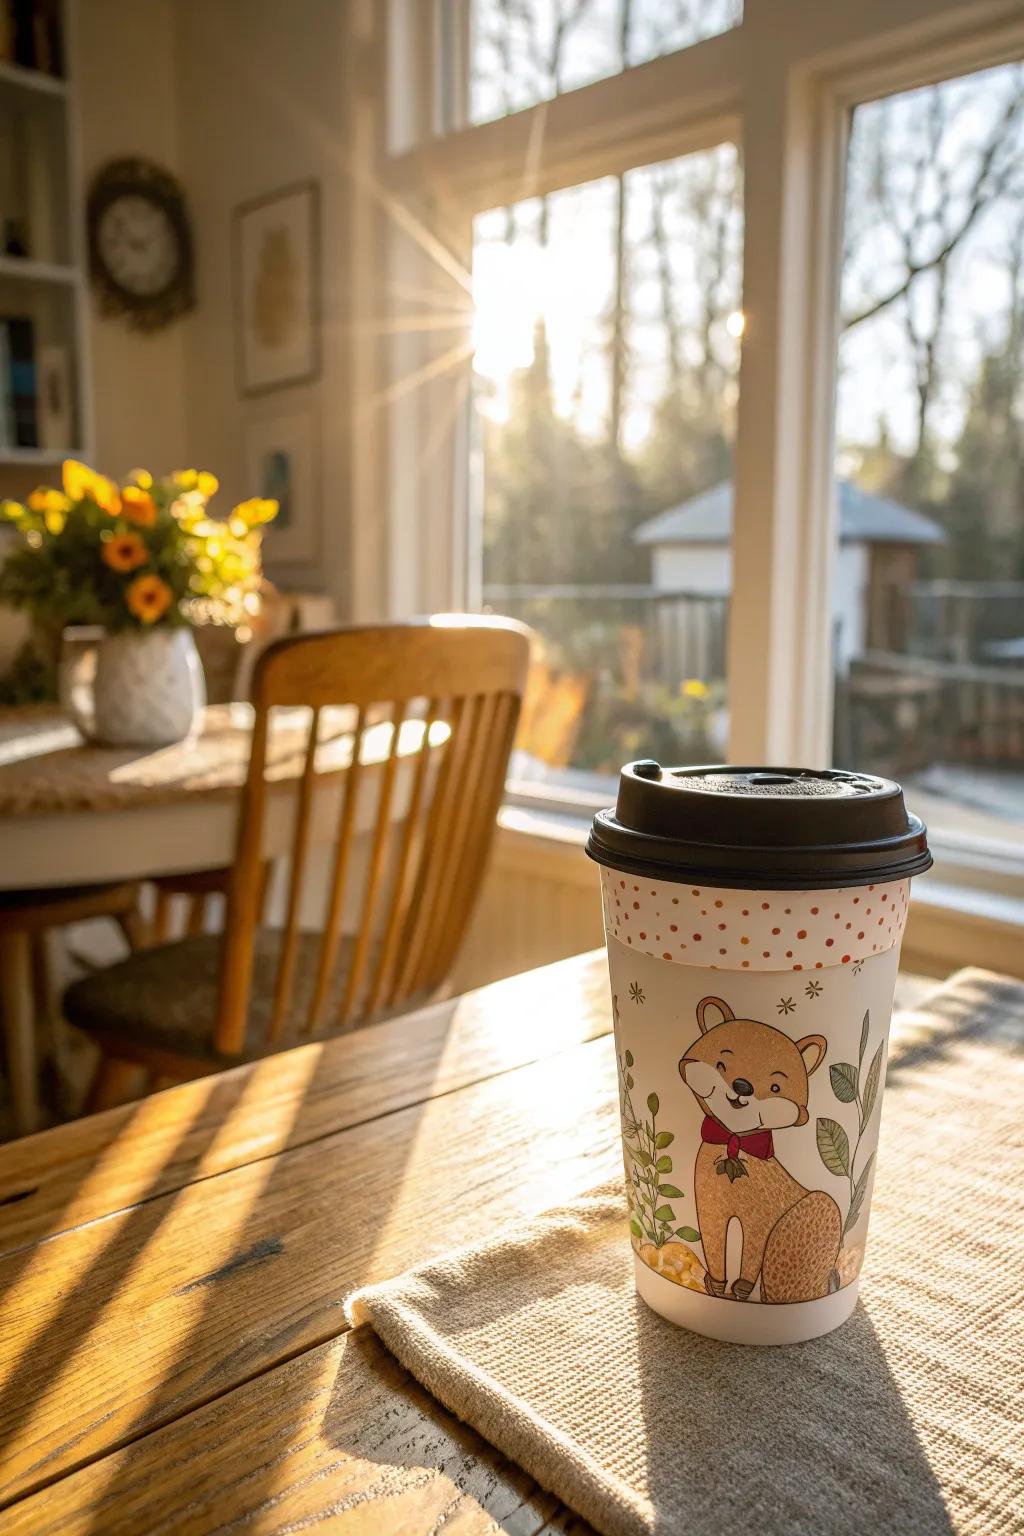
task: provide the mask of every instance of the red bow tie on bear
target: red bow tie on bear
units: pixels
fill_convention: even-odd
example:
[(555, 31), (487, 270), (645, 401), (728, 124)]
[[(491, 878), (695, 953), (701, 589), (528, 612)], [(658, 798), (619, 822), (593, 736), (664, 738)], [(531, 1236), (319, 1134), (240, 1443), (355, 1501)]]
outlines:
[(736, 1159), (741, 1149), (750, 1155), (762, 1159), (768, 1159), (774, 1156), (772, 1133), (770, 1129), (739, 1135), (732, 1133), (711, 1115), (706, 1115), (701, 1128), (702, 1141), (726, 1146), (728, 1158)]

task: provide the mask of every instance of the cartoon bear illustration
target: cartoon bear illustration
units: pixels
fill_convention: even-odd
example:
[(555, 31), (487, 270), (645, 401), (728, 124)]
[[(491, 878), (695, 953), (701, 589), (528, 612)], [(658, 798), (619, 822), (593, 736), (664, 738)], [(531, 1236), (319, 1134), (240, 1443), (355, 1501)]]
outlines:
[[(706, 1266), (705, 1289), (717, 1298), (726, 1296), (726, 1235), (733, 1217), (743, 1230), (740, 1273), (728, 1292), (734, 1300), (747, 1301), (760, 1276), (760, 1300), (774, 1304), (818, 1299), (839, 1288), (837, 1261), (841, 1243), (843, 1219), (836, 1201), (824, 1191), (805, 1189), (781, 1164), (775, 1154), (774, 1131), (807, 1123), (808, 1078), (824, 1061), (827, 1040), (815, 1033), (794, 1041), (777, 1028), (752, 1019), (737, 1019), (727, 1002), (706, 996), (695, 1010), (701, 1033), (679, 1061), (679, 1072), (705, 1114), (693, 1181)], [(718, 1012), (721, 1021), (708, 1025), (708, 1011)]]

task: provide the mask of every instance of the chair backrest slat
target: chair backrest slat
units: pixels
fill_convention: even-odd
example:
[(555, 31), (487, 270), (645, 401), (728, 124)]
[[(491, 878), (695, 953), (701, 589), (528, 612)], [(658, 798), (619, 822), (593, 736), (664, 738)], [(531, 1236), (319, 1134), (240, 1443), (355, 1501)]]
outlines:
[(299, 936), (299, 921), (307, 860), (321, 710), (316, 706), (312, 712), (294, 832), (285, 930), (279, 963), (273, 1013), (269, 1030), (270, 1041), (281, 1039), (284, 1020), (291, 998)]
[(407, 705), (404, 701), (396, 706), (392, 718), (392, 734), (390, 748), (382, 775), (373, 840), (366, 877), (362, 892), (361, 910), (358, 934), (349, 964), (337, 1023), (340, 1027), (350, 1020), (363, 976), (374, 930), (373, 922), (378, 894), (382, 878), (389, 835), (392, 797), (398, 763), (402, 728)]
[[(528, 669), (528, 632), (510, 621), (458, 616), (403, 625), (354, 626), (325, 634), (290, 637), (266, 648), (253, 676), (254, 732), (230, 889), (215, 1045), (225, 1055), (241, 1053), (248, 1043), (247, 1026), (261, 1019), (255, 1049), (345, 1026), (437, 991), (452, 963), (472, 911), (489, 850)], [(282, 931), (270, 935), (259, 928), (268, 864), (264, 857), (266, 822), (286, 793), (294, 797)], [(302, 706), (310, 720), (299, 772), (282, 770), (274, 757), (274, 712)], [(322, 919), (310, 930), (310, 887), (317, 887), (324, 910)], [(252, 995), (253, 970), (259, 957), (260, 993)], [(326, 834), (326, 863), (313, 853)], [(267, 851), (279, 857), (277, 839), (266, 841)], [(338, 757), (348, 742), (351, 758)]]
[(403, 825), (397, 855), (391, 905), (384, 932), (377, 967), (367, 998), (367, 1012), (371, 1014), (379, 1007), (385, 994), (385, 987), (395, 965), (402, 928), (408, 909), (411, 862), (431, 759), (429, 745), (432, 728), (439, 718), (440, 700), (430, 699), (424, 718), (424, 744), (416, 762), (408, 812)]
[(403, 961), (390, 994), (389, 1003), (393, 1004), (399, 996), (413, 993), (421, 958), (430, 929), (438, 885), (450, 845), (451, 825), (460, 797), (470, 791), (462, 778), (465, 758), (474, 715), (475, 696), (455, 700), (452, 708), (451, 731), (433, 799), (419, 861), (419, 866), (402, 945)]
[(319, 1026), (338, 952), (344, 907), (345, 885), (351, 848), (356, 807), (361, 783), (362, 757), (366, 719), (365, 709), (361, 707), (358, 712), (353, 737), (351, 761), (344, 782), (342, 809), (337, 838), (327, 914), (320, 951), (316, 982), (305, 1025), (306, 1034), (315, 1034)]

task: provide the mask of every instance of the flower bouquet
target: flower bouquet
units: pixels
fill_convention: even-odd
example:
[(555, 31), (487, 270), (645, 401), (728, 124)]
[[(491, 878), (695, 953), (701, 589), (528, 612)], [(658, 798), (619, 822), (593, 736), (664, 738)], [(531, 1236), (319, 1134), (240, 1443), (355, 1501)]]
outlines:
[(259, 609), (261, 527), (277, 515), (277, 502), (257, 498), (240, 503), (225, 520), (211, 517), (207, 505), (219, 487), (214, 475), (189, 469), (155, 481), (148, 472), (136, 469), (122, 486), (71, 459), (63, 465), (62, 490), (40, 487), (24, 502), (0, 501), (0, 513), (23, 537), (0, 568), (0, 601), (27, 611), (41, 627), (61, 631), (68, 625), (97, 625), (105, 632), (96, 661), (94, 734), (109, 742), (155, 744), (186, 736), (202, 703), (202, 674), (190, 628), (198, 622), (244, 626)]

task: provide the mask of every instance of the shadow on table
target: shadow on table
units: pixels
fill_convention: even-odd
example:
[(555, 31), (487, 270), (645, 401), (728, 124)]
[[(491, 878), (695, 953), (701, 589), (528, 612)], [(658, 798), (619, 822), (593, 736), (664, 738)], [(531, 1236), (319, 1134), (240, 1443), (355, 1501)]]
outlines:
[[(970, 970), (955, 978), (955, 987), (947, 983), (940, 992), (926, 998), (921, 1008), (908, 1010), (906, 1018), (911, 1024), (910, 1032), (892, 1038), (886, 1072), (886, 1083), (892, 1086), (902, 1076), (939, 1065), (961, 1044), (991, 1042), (1017, 1054), (1024, 1052), (1024, 982), (988, 972)], [(920, 1018), (921, 1028), (915, 1033), (912, 1022)]]

